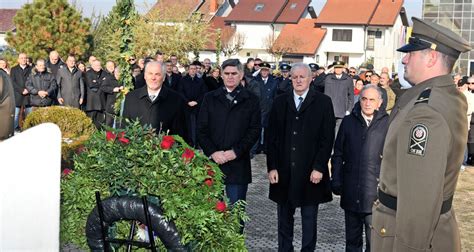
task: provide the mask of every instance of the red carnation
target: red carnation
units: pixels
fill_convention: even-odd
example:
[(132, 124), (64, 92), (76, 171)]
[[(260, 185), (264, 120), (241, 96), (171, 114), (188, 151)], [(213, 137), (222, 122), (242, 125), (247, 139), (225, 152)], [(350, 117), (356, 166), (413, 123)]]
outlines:
[(165, 137), (164, 135), (162, 140), (165, 141), (173, 143), (175, 142), (175, 138), (174, 140), (173, 136), (166, 135)]
[(160, 145), (162, 149), (167, 150), (171, 148), (173, 144), (172, 142), (164, 141), (162, 141)]
[(127, 144), (131, 141), (129, 139), (122, 137), (118, 139), (119, 141), (125, 144)]
[(211, 187), (213, 184), (213, 180), (211, 178), (207, 178), (207, 180), (206, 178), (204, 183), (209, 187)]
[(226, 203), (223, 201), (218, 201), (216, 204), (215, 209), (219, 212), (225, 212), (227, 208)]
[(117, 137), (116, 136), (113, 132), (109, 131), (107, 131), (106, 134), (106, 140), (109, 141), (113, 140)]
[(163, 138), (161, 144), (160, 143), (161, 148), (166, 150), (171, 148), (175, 141), (173, 137), (171, 136), (163, 136)]
[(185, 163), (189, 163), (191, 161), (195, 154), (194, 153), (191, 149), (188, 148), (187, 147), (182, 155), (182, 159), (183, 158), (185, 159)]
[(67, 168), (63, 170), (62, 173), (63, 176), (67, 176), (72, 173), (72, 170)]

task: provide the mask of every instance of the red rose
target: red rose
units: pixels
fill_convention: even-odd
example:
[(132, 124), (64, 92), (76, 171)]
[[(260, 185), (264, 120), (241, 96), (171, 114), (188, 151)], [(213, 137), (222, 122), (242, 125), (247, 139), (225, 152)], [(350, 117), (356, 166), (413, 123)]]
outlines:
[(227, 207), (225, 202), (223, 201), (218, 201), (216, 204), (215, 209), (219, 212), (225, 212)]
[(106, 140), (108, 141), (115, 140), (116, 136), (113, 132), (109, 131), (107, 131), (106, 134)]
[(188, 148), (187, 147), (182, 155), (182, 159), (183, 158), (185, 159), (185, 163), (189, 163), (191, 161), (195, 154), (194, 153), (191, 149)]
[(213, 184), (213, 180), (211, 178), (207, 178), (207, 180), (206, 178), (204, 183), (209, 187), (211, 187)]
[(63, 176), (67, 176), (72, 173), (72, 170), (67, 168), (63, 170), (62, 173)]

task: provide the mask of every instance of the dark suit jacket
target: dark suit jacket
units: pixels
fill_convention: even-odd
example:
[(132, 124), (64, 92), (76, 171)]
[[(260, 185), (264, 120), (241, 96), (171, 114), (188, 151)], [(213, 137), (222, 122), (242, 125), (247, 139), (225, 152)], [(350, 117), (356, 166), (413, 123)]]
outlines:
[(24, 69), (21, 68), (20, 65), (17, 65), (11, 69), (11, 73), (10, 74), (14, 91), (15, 99), (15, 106), (20, 108), (23, 104), (29, 106), (29, 95), (23, 95), (22, 93), (23, 91), (26, 87), (26, 81), (30, 74), (32, 69), (32, 67), (28, 66)]
[(160, 130), (166, 133), (169, 129), (170, 134), (176, 134), (188, 140), (184, 113), (185, 105), (184, 101), (181, 95), (166, 87), (162, 86), (158, 97), (152, 102), (148, 96), (147, 86), (129, 92), (126, 96), (123, 113), (123, 117), (132, 120), (138, 119), (142, 125), (150, 125), (158, 131)]
[[(280, 204), (289, 203), (296, 207), (314, 205), (332, 200), (332, 196), (329, 178), (328, 163), (331, 153), (334, 139), (335, 119), (330, 98), (322, 93), (310, 89), (299, 111), (297, 111), (292, 92), (288, 92), (275, 98), (270, 116), (269, 125), (265, 133), (265, 138), (267, 142), (267, 163), (268, 171), (276, 169), (279, 175), (279, 183), (270, 185), (270, 199)], [(323, 174), (323, 178), (320, 183), (314, 184), (309, 180), (312, 170), (317, 170)]]
[(250, 150), (257, 141), (261, 131), (259, 102), (259, 98), (243, 87), (231, 103), (226, 97), (227, 90), (223, 87), (206, 94), (202, 104), (198, 119), (198, 128), (197, 135), (198, 141), (204, 152), (208, 157), (217, 151), (233, 149), (238, 158), (219, 166), (225, 175), (225, 184), (247, 184), (252, 182), (251, 173)]
[(165, 85), (170, 88), (174, 90), (175, 91), (179, 92), (179, 84), (182, 77), (180, 74), (172, 73), (171, 75), (171, 79), (167, 74), (165, 75), (164, 84)]

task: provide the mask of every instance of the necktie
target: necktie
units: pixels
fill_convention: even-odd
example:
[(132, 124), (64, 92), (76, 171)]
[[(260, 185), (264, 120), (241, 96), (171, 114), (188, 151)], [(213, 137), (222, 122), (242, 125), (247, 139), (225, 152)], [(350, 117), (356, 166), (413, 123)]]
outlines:
[(298, 99), (299, 99), (299, 101), (298, 105), (296, 109), (298, 110), (296, 111), (299, 111), (302, 105), (303, 101), (303, 97), (300, 96)]
[(367, 119), (367, 126), (370, 126), (372, 120), (371, 119)]
[(149, 95), (150, 100), (153, 101), (154, 101), (154, 100), (156, 97), (156, 95)]

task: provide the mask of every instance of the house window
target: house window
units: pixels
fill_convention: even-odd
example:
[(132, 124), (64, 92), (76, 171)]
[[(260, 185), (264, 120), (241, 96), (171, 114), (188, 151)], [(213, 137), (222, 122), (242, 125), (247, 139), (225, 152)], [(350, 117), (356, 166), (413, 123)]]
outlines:
[(350, 29), (334, 29), (333, 31), (332, 40), (335, 41), (352, 41), (352, 30)]
[(320, 56), (318, 55), (316, 55), (316, 63), (319, 63), (319, 60)]
[(257, 12), (262, 12), (264, 7), (264, 4), (259, 4), (261, 3), (257, 4), (256, 5), (254, 10)]
[(374, 50), (375, 39), (376, 35), (376, 31), (370, 31), (370, 29), (367, 33), (367, 38), (366, 49), (369, 50)]
[(246, 55), (248, 57), (250, 57), (251, 53), (249, 52), (247, 52)]
[(297, 3), (292, 3), (290, 7), (290, 9), (295, 9), (297, 7)]
[(382, 38), (382, 31), (376, 31), (375, 34), (375, 38), (379, 39)]

